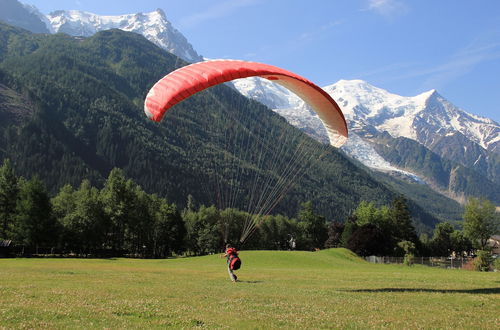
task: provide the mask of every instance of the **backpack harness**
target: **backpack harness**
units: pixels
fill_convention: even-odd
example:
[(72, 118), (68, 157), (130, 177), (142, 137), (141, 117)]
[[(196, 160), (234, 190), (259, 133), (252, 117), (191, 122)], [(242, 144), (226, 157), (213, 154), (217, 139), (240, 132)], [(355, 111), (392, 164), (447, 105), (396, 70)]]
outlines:
[(241, 260), (238, 255), (237, 250), (233, 248), (228, 248), (230, 249), (227, 249), (226, 253), (228, 257), (228, 265), (231, 271), (232, 270), (238, 270), (241, 266)]

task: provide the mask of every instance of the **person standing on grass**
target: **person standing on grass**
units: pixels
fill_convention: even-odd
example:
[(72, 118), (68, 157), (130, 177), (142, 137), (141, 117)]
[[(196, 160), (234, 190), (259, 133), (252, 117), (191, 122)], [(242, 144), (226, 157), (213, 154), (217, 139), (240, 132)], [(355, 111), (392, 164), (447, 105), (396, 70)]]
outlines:
[(236, 282), (237, 280), (237, 275), (233, 272), (241, 267), (241, 259), (239, 258), (237, 249), (233, 247), (229, 244), (227, 244), (226, 247), (225, 253), (223, 256), (227, 258), (228, 271), (231, 281)]

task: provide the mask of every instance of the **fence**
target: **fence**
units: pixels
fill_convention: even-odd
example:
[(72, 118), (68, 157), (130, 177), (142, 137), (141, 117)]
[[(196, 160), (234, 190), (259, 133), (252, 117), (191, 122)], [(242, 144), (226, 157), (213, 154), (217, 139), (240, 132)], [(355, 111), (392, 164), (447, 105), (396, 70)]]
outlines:
[[(434, 267), (457, 269), (461, 268), (474, 258), (465, 257), (461, 258), (441, 257), (414, 257), (413, 264), (419, 264)], [(370, 256), (365, 258), (365, 260), (372, 263), (395, 264), (403, 264), (404, 257), (386, 257)]]

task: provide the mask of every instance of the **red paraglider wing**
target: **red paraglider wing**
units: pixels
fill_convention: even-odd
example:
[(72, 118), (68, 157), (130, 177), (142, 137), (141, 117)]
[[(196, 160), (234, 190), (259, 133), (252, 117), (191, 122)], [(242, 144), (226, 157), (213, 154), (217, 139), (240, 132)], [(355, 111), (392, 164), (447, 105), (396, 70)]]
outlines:
[(331, 145), (338, 147), (344, 144), (347, 139), (348, 130), (345, 119), (338, 105), (325, 91), (305, 78), (280, 68), (265, 64), (234, 60), (214, 60), (189, 65), (176, 70), (165, 76), (153, 86), (146, 97), (144, 110), (147, 116), (154, 121), (160, 121), (169, 108), (194, 94), (212, 86), (236, 79), (256, 76), (268, 79), (285, 87), (298, 95), (316, 112), (326, 128)]

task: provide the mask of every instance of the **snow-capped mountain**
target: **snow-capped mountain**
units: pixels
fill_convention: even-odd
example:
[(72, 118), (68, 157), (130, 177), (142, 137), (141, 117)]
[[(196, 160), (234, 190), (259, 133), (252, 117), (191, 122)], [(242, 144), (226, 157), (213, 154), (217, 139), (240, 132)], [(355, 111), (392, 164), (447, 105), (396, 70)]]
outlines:
[[(316, 139), (324, 143), (329, 143), (327, 134), (322, 122), (314, 111), (307, 106), (298, 96), (285, 88), (266, 79), (262, 79), (257, 77), (241, 79), (233, 81), (234, 87), (242, 94), (258, 101), (266, 105), (285, 118), (292, 125), (299, 128)], [(422, 181), (418, 176), (406, 171), (397, 168), (393, 166), (377, 153), (371, 144), (366, 142), (353, 131), (353, 127), (359, 126), (344, 112), (350, 126), (349, 139), (342, 148), (347, 154), (359, 161), (366, 166), (380, 171), (389, 172), (397, 172), (416, 181)]]
[(87, 12), (74, 10), (64, 11), (55, 11), (46, 16), (50, 24), (50, 28), (55, 32), (60, 32), (75, 36), (90, 36), (101, 30), (116, 28), (126, 31), (142, 34), (146, 38), (160, 47), (190, 62), (197, 62), (202, 60), (202, 57), (194, 50), (192, 46), (182, 34), (176, 29), (172, 25), (166, 18), (165, 14), (160, 8), (155, 11), (148, 13), (142, 13), (114, 16), (102, 16)]
[[(369, 133), (369, 128), (375, 129), (380, 132), (387, 131), (394, 137), (405, 137), (415, 140), (432, 149), (437, 136), (449, 136), (459, 133), (486, 150), (500, 153), (500, 125), (490, 119), (470, 114), (452, 104), (434, 90), (429, 91), (413, 97), (407, 97), (394, 94), (361, 80), (341, 80), (336, 83), (322, 88), (334, 98), (342, 109), (352, 132), (361, 131), (365, 134)], [(260, 101), (289, 119), (291, 123), (297, 126), (314, 129), (317, 125), (316, 121), (310, 117), (315, 117), (314, 113), (308, 110), (300, 99), (279, 86), (272, 88), (268, 87), (274, 83), (257, 78), (252, 78), (244, 83), (234, 83), (235, 87), (244, 95)]]
[(22, 4), (25, 10), (39, 19), (46, 27), (49, 33), (54, 33), (56, 32), (51, 25), (49, 20), (46, 15), (42, 14), (38, 9), (38, 8), (33, 5), (27, 4)]
[(4, 21), (8, 24), (20, 27), (35, 33), (50, 33), (50, 32), (42, 18), (43, 14), (42, 14), (33, 6), (23, 4), (15, 0), (2, 0), (0, 3), (0, 21)]
[(484, 117), (473, 115), (455, 106), (434, 90), (429, 91), (413, 97), (408, 97), (397, 95), (371, 85), (361, 80), (342, 80), (334, 84), (323, 88), (339, 103), (345, 114), (351, 130), (364, 138), (369, 139), (383, 132), (387, 132), (394, 138), (406, 138), (416, 141), (441, 157), (462, 165), (475, 171), (492, 182), (500, 182), (500, 172), (497, 165), (500, 159), (500, 125), (492, 120)]
[[(417, 142), (443, 158), (472, 169), (492, 181), (499, 182), (500, 174), (497, 167), (500, 151), (500, 126), (490, 119), (470, 114), (457, 107), (433, 90), (411, 97), (396, 95), (360, 80), (343, 80), (323, 88), (336, 100), (343, 111), (350, 129), (348, 142), (342, 148), (347, 154), (369, 167), (383, 172), (397, 172), (418, 181), (424, 181), (428, 179), (410, 172), (418, 173), (409, 167), (399, 168), (388, 161), (376, 150), (377, 137), (386, 132), (394, 138), (407, 138)], [(258, 100), (272, 108), (294, 125), (320, 141), (327, 142), (326, 133), (319, 118), (299, 99), (295, 96), (277, 89), (272, 90), (272, 97), (267, 97), (268, 84), (273, 84), (258, 78), (251, 78), (259, 83), (234, 84), (236, 88), (243, 94)], [(441, 186), (441, 190), (455, 188)]]
[(459, 133), (486, 150), (500, 152), (500, 125), (490, 119), (470, 114), (452, 104), (434, 90), (429, 91), (413, 97), (400, 96), (373, 86), (364, 81), (358, 80), (343, 80), (324, 88), (340, 105), (352, 127), (375, 127), (379, 132), (387, 131), (394, 137), (406, 137), (417, 141), (432, 150), (437, 137), (449, 136)]

